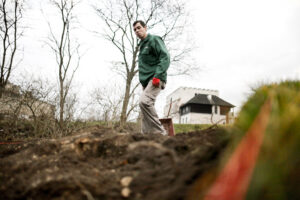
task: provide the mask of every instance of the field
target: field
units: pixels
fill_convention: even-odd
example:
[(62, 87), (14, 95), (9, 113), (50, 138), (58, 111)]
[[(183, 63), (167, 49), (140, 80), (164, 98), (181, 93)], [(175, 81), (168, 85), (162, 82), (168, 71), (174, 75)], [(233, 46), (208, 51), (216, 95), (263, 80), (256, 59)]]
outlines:
[(72, 136), (58, 139), (43, 139), (27, 140), (19, 143), (9, 142), (0, 145), (0, 199), (126, 199), (139, 199), (143, 200), (164, 199), (191, 199), (197, 195), (201, 196), (205, 188), (194, 187), (196, 182), (200, 180), (203, 175), (216, 170), (221, 155), (228, 142), (225, 129), (214, 127), (198, 131), (178, 134), (172, 137), (157, 135), (144, 135), (130, 131), (119, 132), (100, 126), (93, 126)]

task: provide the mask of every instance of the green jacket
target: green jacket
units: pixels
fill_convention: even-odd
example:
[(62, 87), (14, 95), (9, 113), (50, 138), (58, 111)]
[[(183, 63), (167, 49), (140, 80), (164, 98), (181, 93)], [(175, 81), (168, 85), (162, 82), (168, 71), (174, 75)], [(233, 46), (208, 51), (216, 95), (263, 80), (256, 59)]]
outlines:
[(139, 80), (143, 87), (146, 87), (149, 81), (154, 77), (158, 78), (162, 81), (166, 83), (167, 79), (167, 70), (170, 64), (170, 57), (165, 45), (161, 37), (149, 34), (148, 34), (146, 38), (139, 43), (140, 49), (140, 51), (138, 59), (139, 67)]

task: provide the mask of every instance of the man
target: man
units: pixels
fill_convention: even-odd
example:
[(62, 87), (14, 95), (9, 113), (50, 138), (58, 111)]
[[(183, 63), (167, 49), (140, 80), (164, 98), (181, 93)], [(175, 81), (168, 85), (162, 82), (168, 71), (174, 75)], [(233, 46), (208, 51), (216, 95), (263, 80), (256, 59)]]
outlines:
[(167, 135), (165, 130), (159, 120), (157, 113), (155, 109), (155, 104), (156, 98), (160, 92), (165, 86), (167, 78), (167, 70), (170, 64), (170, 58), (169, 54), (161, 37), (153, 35), (147, 33), (147, 26), (143, 21), (139, 20), (133, 23), (134, 32), (141, 41), (139, 45), (140, 51), (138, 59), (139, 67), (139, 78), (140, 82), (143, 87), (143, 92), (140, 98), (140, 102), (139, 103), (142, 115), (142, 133), (147, 134), (152, 133), (156, 133), (160, 134)]

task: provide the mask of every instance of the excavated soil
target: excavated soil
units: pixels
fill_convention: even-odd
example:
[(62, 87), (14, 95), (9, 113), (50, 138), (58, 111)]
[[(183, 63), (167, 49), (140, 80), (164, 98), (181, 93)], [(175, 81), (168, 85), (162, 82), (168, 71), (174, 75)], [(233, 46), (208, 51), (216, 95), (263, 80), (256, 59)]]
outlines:
[(198, 180), (217, 167), (223, 151), (228, 142), (226, 134), (224, 130), (216, 127), (196, 132), (178, 134), (172, 137), (157, 135), (143, 135), (139, 133), (119, 133), (106, 128), (96, 127), (92, 130), (86, 131), (73, 136), (56, 139), (40, 139), (23, 142), (1, 142), (0, 147), (0, 199), (86, 199), (115, 200), (122, 199), (145, 200), (169, 200), (190, 199), (190, 194), (195, 195), (203, 189), (198, 184), (195, 192), (195, 186)]

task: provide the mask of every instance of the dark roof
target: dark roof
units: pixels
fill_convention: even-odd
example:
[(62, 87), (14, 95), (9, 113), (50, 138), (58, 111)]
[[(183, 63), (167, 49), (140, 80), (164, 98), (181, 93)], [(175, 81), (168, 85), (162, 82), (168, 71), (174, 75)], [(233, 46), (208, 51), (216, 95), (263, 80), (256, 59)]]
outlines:
[(179, 107), (182, 107), (189, 104), (198, 104), (215, 105), (231, 107), (235, 107), (235, 106), (218, 97), (219, 96), (211, 95), (211, 99), (209, 99), (209, 95), (205, 94), (197, 94), (187, 102), (181, 106)]

